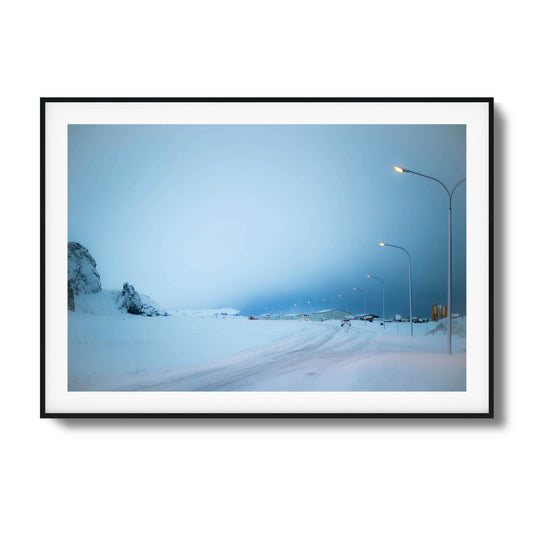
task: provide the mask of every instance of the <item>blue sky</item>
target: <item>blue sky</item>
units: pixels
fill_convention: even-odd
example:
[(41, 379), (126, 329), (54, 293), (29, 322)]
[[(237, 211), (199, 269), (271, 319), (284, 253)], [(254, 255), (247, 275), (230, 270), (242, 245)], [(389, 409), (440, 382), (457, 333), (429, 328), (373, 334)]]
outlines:
[[(392, 170), (396, 164), (440, 179), (451, 189), (466, 173), (466, 126), (455, 125), (69, 125), (68, 238), (86, 246), (96, 260), (104, 288), (118, 289), (125, 280), (169, 309), (232, 306), (244, 312), (298, 311), (337, 307), (353, 312), (363, 311), (363, 296), (355, 294), (354, 287), (366, 293), (367, 311), (381, 314), (381, 287), (367, 273), (385, 280), (387, 314), (409, 314), (407, 256), (400, 250), (379, 247), (381, 241), (405, 247), (411, 254), (413, 283), (413, 314), (428, 317), (432, 303), (447, 303), (447, 195), (439, 184), (412, 174), (398, 174)], [(462, 184), (453, 197), (453, 312), (466, 312), (466, 187)]]

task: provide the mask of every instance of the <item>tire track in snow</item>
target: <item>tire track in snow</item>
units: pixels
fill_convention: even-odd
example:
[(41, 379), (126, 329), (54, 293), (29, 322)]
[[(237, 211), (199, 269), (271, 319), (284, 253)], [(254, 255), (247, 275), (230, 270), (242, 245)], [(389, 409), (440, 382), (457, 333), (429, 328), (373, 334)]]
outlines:
[[(284, 374), (296, 372), (300, 369), (303, 373), (311, 367), (316, 368), (317, 363), (325, 366), (332, 363), (332, 358), (336, 360), (345, 359), (356, 350), (360, 350), (368, 344), (371, 338), (368, 334), (354, 331), (349, 338), (343, 339), (344, 331), (337, 327), (328, 325), (328, 332), (319, 331), (310, 338), (303, 341), (301, 337), (293, 338), (262, 347), (244, 351), (225, 361), (217, 361), (208, 368), (203, 367), (189, 370), (186, 375), (176, 376), (142, 387), (137, 386), (135, 390), (192, 390), (203, 391), (242, 390), (250, 387), (252, 382), (258, 383)], [(340, 342), (334, 343), (326, 352), (324, 348), (336, 338)], [(344, 347), (342, 351), (338, 351), (339, 346)]]
[(301, 335), (280, 341), (273, 344), (246, 350), (224, 360), (218, 360), (203, 366), (190, 368), (182, 371), (177, 375), (161, 379), (157, 382), (144, 385), (138, 383), (134, 390), (219, 390), (215, 387), (231, 383), (270, 368), (273, 372), (276, 367), (281, 368), (288, 357), (292, 361), (293, 357), (315, 350), (326, 343), (337, 334), (337, 330), (328, 325), (328, 332), (307, 330), (306, 334), (313, 333), (310, 339), (308, 335), (303, 341)]

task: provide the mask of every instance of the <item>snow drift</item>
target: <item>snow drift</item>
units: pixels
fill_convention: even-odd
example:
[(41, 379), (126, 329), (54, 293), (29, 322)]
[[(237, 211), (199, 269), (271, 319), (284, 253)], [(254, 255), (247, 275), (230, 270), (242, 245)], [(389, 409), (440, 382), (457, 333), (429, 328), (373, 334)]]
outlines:
[[(465, 339), (466, 335), (466, 320), (465, 316), (460, 318), (452, 318), (451, 322), (452, 324), (452, 335), (456, 335)], [(438, 321), (434, 326), (429, 328), (426, 334), (429, 335), (443, 335), (447, 334), (447, 317)]]

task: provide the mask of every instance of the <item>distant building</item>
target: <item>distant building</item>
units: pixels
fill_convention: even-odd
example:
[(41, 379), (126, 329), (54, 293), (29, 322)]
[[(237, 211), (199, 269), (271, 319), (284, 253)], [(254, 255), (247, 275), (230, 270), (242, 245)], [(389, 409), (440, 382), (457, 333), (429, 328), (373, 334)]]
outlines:
[(281, 315), (277, 314), (265, 313), (258, 316), (258, 318), (262, 320), (279, 320)]
[(312, 313), (309, 316), (310, 320), (316, 321), (331, 320), (329, 319), (338, 320), (343, 320), (347, 316), (352, 316), (348, 312), (336, 309), (328, 309)]
[(310, 318), (310, 314), (300, 313), (296, 313), (292, 314), (286, 314), (281, 316), (282, 321), (283, 320), (305, 320)]
[(375, 319), (379, 318), (378, 315), (368, 314), (360, 314), (354, 316), (353, 319), (363, 321), (371, 322)]

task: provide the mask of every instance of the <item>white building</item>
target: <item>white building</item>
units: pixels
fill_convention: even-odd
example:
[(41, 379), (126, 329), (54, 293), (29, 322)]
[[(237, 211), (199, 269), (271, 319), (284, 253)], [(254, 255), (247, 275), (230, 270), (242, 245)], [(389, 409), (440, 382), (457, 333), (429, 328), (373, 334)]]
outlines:
[(286, 314), (281, 316), (282, 321), (283, 320), (302, 320), (309, 319), (310, 315), (309, 314), (301, 313), (295, 313), (293, 314)]
[(310, 320), (316, 321), (320, 321), (332, 319), (337, 320), (343, 320), (347, 316), (351, 316), (349, 312), (336, 309), (328, 309), (312, 313), (309, 316)]

